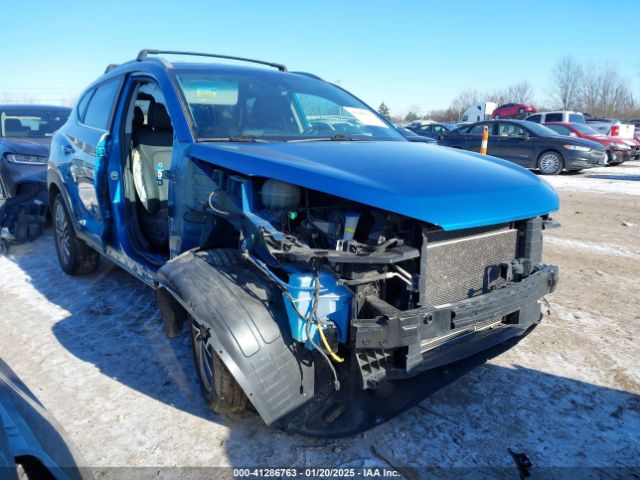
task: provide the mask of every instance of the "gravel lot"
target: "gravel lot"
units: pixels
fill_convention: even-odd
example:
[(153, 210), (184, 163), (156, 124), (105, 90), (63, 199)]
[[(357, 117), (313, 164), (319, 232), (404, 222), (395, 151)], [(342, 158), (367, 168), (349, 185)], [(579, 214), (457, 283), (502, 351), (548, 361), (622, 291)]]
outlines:
[[(254, 413), (228, 418), (212, 415), (201, 402), (187, 335), (169, 341), (163, 334), (152, 291), (105, 260), (96, 273), (84, 278), (66, 277), (59, 268), (50, 231), (31, 244), (14, 246), (7, 257), (0, 257), (0, 354), (66, 429), (70, 439), (100, 478), (115, 478), (114, 466), (276, 466), (376, 466), (400, 468), (405, 477), (419, 477), (424, 468), (443, 467), (431, 472), (430, 478), (450, 478), (451, 468), (488, 468), (494, 478), (517, 478), (517, 471), (507, 448), (527, 453), (534, 465), (534, 479), (542, 467), (598, 467), (581, 472), (581, 478), (620, 478), (611, 467), (640, 467), (640, 354), (638, 348), (640, 320), (640, 161), (620, 166), (596, 169), (580, 175), (562, 175), (549, 180), (560, 192), (562, 209), (555, 217), (563, 228), (548, 231), (544, 260), (561, 265), (561, 287), (549, 298), (551, 312), (544, 322), (518, 346), (471, 372), (396, 419), (369, 432), (344, 440), (321, 440), (288, 435), (265, 427)], [(555, 477), (575, 478), (575, 470), (556, 470)]]

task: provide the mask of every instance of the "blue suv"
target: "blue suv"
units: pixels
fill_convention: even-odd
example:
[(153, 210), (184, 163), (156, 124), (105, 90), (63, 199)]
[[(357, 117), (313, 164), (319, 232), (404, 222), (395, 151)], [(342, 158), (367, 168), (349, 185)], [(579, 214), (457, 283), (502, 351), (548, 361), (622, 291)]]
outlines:
[[(413, 405), (455, 377), (442, 371), (461, 373), (523, 337), (541, 321), (540, 299), (557, 286), (557, 267), (542, 263), (542, 230), (559, 204), (555, 190), (530, 172), (505, 160), (409, 142), (386, 120), (347, 91), (310, 74), (290, 72), (281, 64), (211, 54), (142, 50), (135, 60), (110, 68), (82, 94), (69, 119), (53, 138), (48, 169), (48, 185), (59, 261), (66, 274), (77, 275), (94, 271), (101, 254), (156, 290), (166, 334), (174, 338), (185, 325), (191, 336), (196, 367), (206, 403), (217, 413), (239, 412), (252, 405), (265, 422), (310, 435), (345, 436), (376, 425)], [(162, 55), (184, 55), (235, 60), (234, 64), (168, 62)], [(239, 66), (238, 61), (260, 66)]]

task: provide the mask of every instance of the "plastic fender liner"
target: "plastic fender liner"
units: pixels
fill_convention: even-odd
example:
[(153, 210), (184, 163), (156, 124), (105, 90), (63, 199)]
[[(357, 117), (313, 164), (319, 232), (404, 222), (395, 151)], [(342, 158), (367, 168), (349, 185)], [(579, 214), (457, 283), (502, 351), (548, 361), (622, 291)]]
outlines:
[(314, 397), (314, 364), (309, 353), (292, 340), (288, 331), (288, 319), (280, 293), (251, 265), (240, 260), (235, 251), (227, 249), (190, 250), (168, 261), (158, 272), (159, 288), (164, 288), (199, 322), (210, 326), (213, 345), (227, 367), (265, 422), (269, 425)]

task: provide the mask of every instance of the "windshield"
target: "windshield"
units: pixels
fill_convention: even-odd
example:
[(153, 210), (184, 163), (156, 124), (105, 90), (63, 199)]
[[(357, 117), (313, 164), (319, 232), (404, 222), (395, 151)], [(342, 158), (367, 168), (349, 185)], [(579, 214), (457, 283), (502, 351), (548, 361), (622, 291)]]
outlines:
[(558, 133), (550, 128), (533, 122), (528, 122), (526, 128), (538, 135), (543, 136), (558, 135)]
[(591, 127), (584, 124), (581, 124), (577, 123), (573, 125), (572, 125), (574, 129), (586, 135), (601, 135), (600, 133)]
[(196, 128), (195, 135), (201, 141), (213, 140), (224, 141), (230, 139), (276, 141), (337, 139), (362, 140), (405, 140), (399, 132), (364, 104), (343, 90), (326, 82), (301, 75), (251, 71), (247, 72), (186, 72), (177, 74), (177, 79)]
[(65, 123), (71, 110), (69, 109), (40, 110), (34, 109), (7, 109), (0, 112), (0, 137), (49, 137)]

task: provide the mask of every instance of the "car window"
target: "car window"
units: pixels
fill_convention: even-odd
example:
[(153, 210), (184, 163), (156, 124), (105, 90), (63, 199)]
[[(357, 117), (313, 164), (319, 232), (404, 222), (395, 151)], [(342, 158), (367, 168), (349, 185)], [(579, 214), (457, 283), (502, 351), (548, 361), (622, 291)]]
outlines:
[(418, 131), (421, 133), (428, 133), (432, 132), (432, 126), (430, 125), (426, 125), (419, 127)]
[(510, 123), (500, 122), (498, 128), (498, 135), (501, 137), (520, 137), (525, 135), (525, 130), (521, 126), (514, 124)]
[(561, 122), (563, 119), (563, 114), (561, 113), (547, 113), (545, 117), (545, 123), (548, 122)]
[[(468, 132), (470, 134), (482, 135), (483, 133), (484, 127), (488, 125), (484, 123), (480, 123), (482, 124), (477, 124), (471, 127), (470, 128)], [(491, 133), (491, 132), (492, 131), (488, 132)]]
[(562, 135), (568, 135), (572, 132), (571, 131), (568, 127), (561, 125), (544, 125)]
[(79, 101), (77, 105), (77, 112), (78, 118), (82, 121), (86, 112), (86, 109), (90, 99), (93, 94), (95, 90), (91, 89), (85, 93)]
[(67, 120), (70, 110), (65, 108), (49, 109), (47, 107), (23, 109), (19, 107), (11, 107), (4, 110), (0, 110), (0, 138), (5, 137), (51, 137)]
[(443, 126), (437, 125), (435, 126), (433, 126), (433, 132), (435, 133), (439, 133), (446, 132), (446, 130)]
[(581, 114), (569, 114), (569, 122), (574, 123), (582, 123), (582, 124), (586, 123), (585, 120), (584, 116)]
[(331, 138), (337, 135), (357, 136), (359, 140), (406, 140), (403, 136), (375, 112), (345, 91), (329, 83), (300, 75), (275, 75), (271, 72), (229, 72), (184, 70), (176, 74), (180, 89), (194, 122), (196, 138), (201, 141), (224, 141), (229, 138), (244, 136), (270, 141), (306, 140)]
[(117, 79), (104, 84), (98, 87), (90, 100), (82, 121), (86, 125), (103, 130), (108, 130), (115, 101), (121, 82)]
[(525, 120), (532, 122), (539, 123), (541, 122), (541, 115), (534, 115), (529, 117)]

